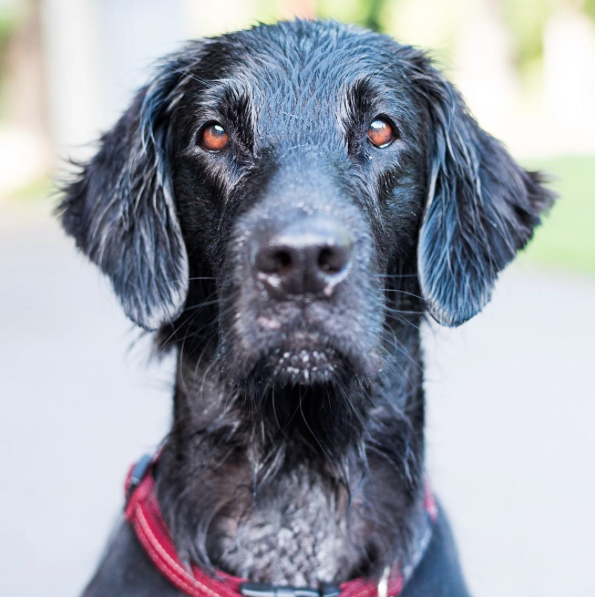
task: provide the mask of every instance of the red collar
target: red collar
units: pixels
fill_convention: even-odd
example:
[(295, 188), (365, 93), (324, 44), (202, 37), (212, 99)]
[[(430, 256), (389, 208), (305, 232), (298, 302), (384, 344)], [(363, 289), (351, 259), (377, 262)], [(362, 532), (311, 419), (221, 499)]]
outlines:
[[(125, 511), (125, 517), (130, 523), (147, 555), (159, 571), (178, 589), (187, 595), (195, 597), (243, 597), (240, 591), (240, 585), (249, 581), (218, 571), (214, 576), (208, 575), (196, 565), (189, 567), (183, 564), (179, 558), (173, 541), (162, 515), (155, 493), (155, 483), (151, 458), (145, 457), (131, 468), (126, 481), (126, 492), (128, 499)], [(378, 586), (363, 577), (340, 584), (340, 597), (379, 597)], [(386, 595), (396, 597), (402, 592), (405, 579), (398, 566), (389, 573)], [(436, 515), (436, 505), (431, 492), (426, 491), (424, 509), (433, 522)]]

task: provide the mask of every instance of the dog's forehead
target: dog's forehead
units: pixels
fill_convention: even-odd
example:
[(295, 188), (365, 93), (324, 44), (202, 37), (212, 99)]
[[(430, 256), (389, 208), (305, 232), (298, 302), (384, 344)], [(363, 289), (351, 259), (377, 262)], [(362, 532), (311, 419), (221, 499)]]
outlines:
[[(337, 24), (298, 21), (271, 26), (263, 26), (218, 38), (215, 42), (217, 55), (225, 56), (224, 75), (215, 79), (204, 96), (213, 106), (247, 102), (252, 116), (252, 123), (259, 136), (271, 139), (285, 131), (316, 132), (324, 122), (338, 123), (338, 118), (345, 117), (354, 89), (366, 89), (381, 103), (387, 104), (398, 102), (398, 82), (394, 75), (399, 66), (396, 50), (403, 47), (385, 36)], [(329, 128), (340, 134), (340, 125)]]
[(267, 87), (283, 85), (290, 91), (296, 88), (325, 88), (329, 79), (331, 83), (341, 79), (352, 78), (364, 73), (369, 75), (378, 72), (394, 58), (393, 52), (399, 45), (388, 37), (368, 31), (334, 23), (327, 23), (298, 21), (281, 23), (271, 26), (263, 26), (221, 37), (220, 40), (229, 43), (237, 65), (248, 76), (258, 77), (257, 83)]

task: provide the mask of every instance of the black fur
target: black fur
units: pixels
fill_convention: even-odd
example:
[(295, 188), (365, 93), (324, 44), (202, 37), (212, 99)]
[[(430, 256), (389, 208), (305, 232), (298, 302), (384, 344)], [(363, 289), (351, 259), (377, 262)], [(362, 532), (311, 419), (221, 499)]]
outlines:
[[(293, 22), (265, 26), (190, 44), (158, 66), (154, 80), (142, 90), (117, 125), (103, 137), (98, 154), (67, 189), (60, 210), (65, 229), (110, 278), (128, 316), (149, 331), (159, 329), (159, 342), (178, 350), (178, 368), (173, 425), (158, 467), (158, 497), (182, 559), (263, 582), (311, 586), (366, 575), (375, 578), (397, 559), (407, 560), (415, 542), (412, 519), (423, 492), (424, 375), (418, 328), (427, 312), (444, 325), (457, 326), (479, 312), (489, 299), (498, 273), (528, 241), (554, 196), (542, 186), (541, 174), (523, 171), (499, 143), (478, 127), (459, 95), (420, 51), (367, 31), (328, 22)], [(330, 297), (281, 300), (265, 290), (253, 273), (254, 248), (272, 232), (319, 217), (332, 218), (354, 239), (350, 273)], [(119, 532), (87, 595), (157, 595), (154, 575), (126, 526)], [(466, 595), (446, 521), (442, 512), (429, 551), (405, 591), (408, 597), (425, 595), (462, 596)], [(219, 121), (231, 137), (228, 147), (216, 154), (205, 151), (198, 141), (205, 124)], [(378, 115), (391, 121), (398, 139), (380, 150), (367, 142), (366, 129)], [(160, 594), (177, 594), (162, 586)]]

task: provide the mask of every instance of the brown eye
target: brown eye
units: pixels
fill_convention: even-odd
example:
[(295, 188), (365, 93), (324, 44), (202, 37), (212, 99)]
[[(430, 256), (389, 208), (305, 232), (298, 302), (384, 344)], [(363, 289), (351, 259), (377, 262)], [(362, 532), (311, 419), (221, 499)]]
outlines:
[(396, 135), (394, 129), (388, 121), (382, 118), (376, 118), (370, 125), (367, 134), (368, 138), (373, 145), (379, 148), (383, 148), (388, 146), (396, 139)]
[(218, 123), (211, 123), (202, 130), (200, 137), (200, 144), (203, 149), (212, 152), (218, 152), (224, 149), (227, 145), (229, 141), (229, 136), (223, 127)]

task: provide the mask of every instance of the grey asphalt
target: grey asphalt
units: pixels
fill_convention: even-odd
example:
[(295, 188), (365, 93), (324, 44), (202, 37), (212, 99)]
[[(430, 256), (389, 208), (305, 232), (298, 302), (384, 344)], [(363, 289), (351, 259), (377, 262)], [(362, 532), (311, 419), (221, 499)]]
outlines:
[[(595, 365), (595, 279), (515, 265), (503, 275), (493, 301), (483, 314), (456, 331), (431, 326), (423, 329), (428, 359), (428, 465), (433, 485), (450, 513), (469, 583), (475, 595), (521, 597), (594, 597), (595, 581), (591, 566), (595, 555), (595, 394), (593, 376)], [(26, 216), (0, 210), (0, 591), (1, 597), (76, 596), (91, 572), (122, 506), (122, 481), (129, 464), (142, 453), (152, 450), (166, 431), (170, 418), (172, 361), (146, 364), (149, 345), (123, 316), (104, 279), (80, 257), (47, 216), (34, 211)]]

